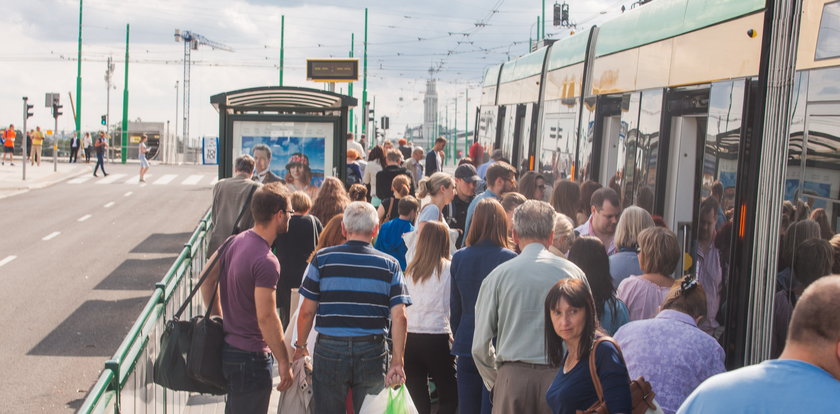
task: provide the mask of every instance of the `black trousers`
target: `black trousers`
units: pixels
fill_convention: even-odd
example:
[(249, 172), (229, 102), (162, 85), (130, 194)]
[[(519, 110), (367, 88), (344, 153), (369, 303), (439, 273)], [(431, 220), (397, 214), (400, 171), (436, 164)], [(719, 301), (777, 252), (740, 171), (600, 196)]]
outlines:
[(436, 386), (439, 399), (438, 414), (454, 414), (457, 408), (458, 396), (455, 372), (455, 357), (450, 354), (449, 339), (449, 334), (430, 334), (408, 333), (405, 352), (405, 362), (406, 384), (415, 406), (420, 414), (431, 414), (431, 404), (428, 381), (430, 375)]
[(69, 159), (69, 163), (77, 162), (78, 160), (78, 155), (79, 147), (71, 147), (71, 149)]
[(95, 166), (94, 173), (92, 174), (96, 175), (97, 171), (97, 170), (101, 168), (102, 172), (107, 175), (104, 168), (104, 153), (99, 153), (98, 151), (96, 155), (97, 157), (97, 162)]

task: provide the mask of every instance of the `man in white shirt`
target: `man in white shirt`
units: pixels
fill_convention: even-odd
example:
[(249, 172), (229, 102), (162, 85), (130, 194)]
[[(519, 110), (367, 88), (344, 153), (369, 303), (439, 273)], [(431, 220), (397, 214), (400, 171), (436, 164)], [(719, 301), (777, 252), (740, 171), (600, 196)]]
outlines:
[(354, 140), (354, 136), (352, 132), (347, 132), (347, 150), (351, 149), (356, 150), (359, 155), (363, 158), (366, 158), (366, 153), (363, 148), (361, 144), (360, 144)]

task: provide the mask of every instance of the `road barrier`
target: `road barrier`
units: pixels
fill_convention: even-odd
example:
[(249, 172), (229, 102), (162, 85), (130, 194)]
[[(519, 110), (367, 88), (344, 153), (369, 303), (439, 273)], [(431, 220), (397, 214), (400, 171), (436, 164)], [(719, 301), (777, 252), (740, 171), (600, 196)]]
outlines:
[[(156, 284), (148, 302), (111, 359), (105, 362), (104, 370), (84, 401), (78, 413), (133, 413), (142, 412), (169, 413), (182, 412), (189, 398), (189, 393), (169, 390), (153, 383), (153, 366), (160, 344), (160, 339), (165, 327), (165, 322), (184, 303), (208, 256), (207, 246), (212, 225), (212, 214), (208, 211), (162, 280)], [(186, 319), (201, 311), (200, 299), (196, 297), (188, 308)]]

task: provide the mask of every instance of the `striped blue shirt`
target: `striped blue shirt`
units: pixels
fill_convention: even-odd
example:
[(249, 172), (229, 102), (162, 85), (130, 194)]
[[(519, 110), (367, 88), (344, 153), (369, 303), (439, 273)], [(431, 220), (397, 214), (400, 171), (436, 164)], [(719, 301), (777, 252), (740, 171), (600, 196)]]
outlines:
[(402, 304), (411, 305), (411, 301), (399, 263), (392, 257), (375, 249), (368, 243), (352, 240), (342, 245), (319, 250), (307, 268), (299, 292), (303, 297), (318, 302), (315, 326), (315, 331), (326, 335), (342, 337), (361, 336), (387, 333), (390, 316), (390, 308)]

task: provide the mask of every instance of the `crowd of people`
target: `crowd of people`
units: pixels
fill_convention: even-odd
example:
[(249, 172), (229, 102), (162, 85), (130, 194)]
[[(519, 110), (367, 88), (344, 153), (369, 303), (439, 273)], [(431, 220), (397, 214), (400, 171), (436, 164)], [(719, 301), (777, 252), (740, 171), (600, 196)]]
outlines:
[[(311, 413), (359, 412), (366, 396), (377, 394), (386, 387), (405, 384), (419, 413), (576, 413), (601, 402), (611, 413), (635, 413), (641, 403), (631, 392), (631, 379), (646, 378), (655, 394), (655, 403), (664, 413), (830, 411), (840, 406), (840, 276), (827, 276), (840, 271), (840, 239), (832, 233), (824, 211), (802, 212), (807, 204), (787, 206), (774, 323), (774, 351), (779, 359), (725, 373), (718, 312), (725, 307), (724, 288), (728, 258), (717, 237), (731, 225), (712, 196), (700, 204), (694, 267), (687, 266), (677, 236), (645, 208), (622, 205), (617, 191), (594, 182), (557, 181), (552, 187), (538, 172), (518, 172), (499, 152), (472, 151), (450, 174), (443, 169), (445, 139), (439, 138), (429, 152), (401, 141), (398, 147), (377, 145), (368, 151), (348, 134), (348, 181), (329, 176), (315, 193), (275, 180), (252, 179), (261, 162), (245, 154), (235, 161), (235, 175), (215, 184), (213, 207), (214, 226), (209, 248), (222, 257), (203, 290), (205, 301), (211, 301), (213, 283), (221, 278), (221, 292), (211, 304), (226, 317), (225, 375), (230, 382), (227, 400), (229, 412), (267, 412), (275, 358), (280, 376), (280, 391), (311, 387)], [(311, 363), (311, 383), (303, 368)]]

